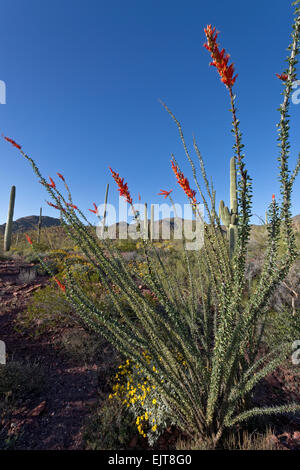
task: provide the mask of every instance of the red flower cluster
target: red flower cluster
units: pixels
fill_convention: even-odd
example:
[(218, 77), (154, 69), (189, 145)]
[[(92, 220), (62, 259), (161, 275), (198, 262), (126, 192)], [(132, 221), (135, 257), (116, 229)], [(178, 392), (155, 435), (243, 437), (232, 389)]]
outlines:
[(209, 64), (216, 67), (223, 83), (230, 88), (233, 86), (238, 75), (233, 78), (234, 70), (234, 66), (232, 63), (229, 67), (228, 64), (230, 55), (226, 54), (224, 47), (220, 52), (219, 46), (216, 40), (219, 33), (217, 32), (215, 26), (213, 29), (211, 25), (207, 25), (207, 28), (204, 28), (204, 31), (207, 38), (207, 43), (204, 44), (204, 46), (211, 54), (213, 61)]
[(61, 211), (65, 212), (65, 209), (61, 208), (56, 205), (53, 204), (53, 203), (46, 201), (48, 205), (58, 210), (63, 210)]
[(276, 73), (277, 78), (278, 78), (283, 81), (286, 81), (288, 79), (288, 75), (286, 74), (278, 74)]
[(33, 242), (32, 241), (30, 237), (26, 234), (25, 233), (26, 240), (27, 238), (28, 243), (32, 245)]
[(49, 175), (50, 184), (47, 185), (50, 187), (55, 188), (56, 187), (55, 183), (51, 177)]
[(4, 136), (3, 136), (5, 140), (9, 142), (13, 145), (18, 149), (21, 150), (21, 146), (16, 143), (15, 141), (8, 137)]
[(93, 213), (97, 214), (98, 210), (96, 203), (93, 203), (94, 208), (95, 210), (89, 209), (87, 209)]
[(124, 178), (120, 178), (119, 173), (114, 172), (109, 166), (109, 168), (110, 170), (114, 179), (117, 184), (119, 189), (118, 190), (121, 196), (125, 197), (127, 202), (130, 204), (132, 204), (132, 199), (129, 192), (127, 183), (124, 183)]
[(164, 196), (164, 198), (167, 198), (173, 190), (168, 191), (164, 190), (160, 190), (161, 192), (157, 194), (160, 195)]
[(65, 292), (66, 288), (65, 285), (62, 284), (58, 279), (54, 278), (54, 279), (62, 291)]
[(193, 204), (197, 204), (195, 194), (196, 196), (196, 191), (191, 189), (187, 178), (185, 178), (183, 173), (179, 170), (178, 166), (175, 164), (173, 160), (171, 160), (172, 168), (175, 175), (176, 175), (177, 181)]
[(272, 195), (272, 200), (275, 200), (275, 194)]
[(57, 172), (58, 177), (64, 182), (65, 182), (65, 180), (62, 174), (58, 173)]
[(68, 206), (74, 209), (77, 209), (78, 211), (78, 207), (77, 206), (70, 203), (67, 203)]

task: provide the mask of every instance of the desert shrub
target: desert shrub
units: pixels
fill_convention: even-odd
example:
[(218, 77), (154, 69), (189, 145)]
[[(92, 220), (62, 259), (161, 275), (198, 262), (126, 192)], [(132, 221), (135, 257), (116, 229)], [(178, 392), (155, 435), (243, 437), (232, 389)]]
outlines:
[(132, 412), (124, 407), (120, 399), (115, 398), (114, 400), (105, 400), (91, 416), (86, 424), (83, 435), (87, 450), (126, 450), (130, 441), (133, 436), (137, 435), (134, 416)]
[(121, 252), (132, 252), (136, 250), (136, 247), (137, 241), (136, 241), (129, 238), (127, 239), (121, 240), (117, 240), (116, 243), (116, 248)]
[[(241, 450), (245, 451), (262, 450), (279, 450), (280, 447), (276, 438), (272, 430), (268, 429), (263, 433), (255, 432), (251, 433), (245, 430), (229, 434), (230, 435), (220, 442), (218, 449), (222, 450)], [(211, 438), (201, 438), (197, 440), (188, 440), (180, 438), (176, 444), (176, 450), (214, 450), (214, 444)]]
[(41, 391), (44, 385), (45, 377), (45, 372), (41, 365), (37, 362), (32, 363), (13, 360), (4, 365), (0, 365), (0, 402), (9, 397), (12, 399), (22, 397), (29, 394), (38, 393)]
[[(78, 325), (83, 325), (88, 330), (92, 332), (86, 324), (82, 322), (66, 298), (63, 292), (58, 289), (54, 279), (52, 279), (51, 284), (34, 292), (31, 297), (26, 309), (17, 315), (15, 326), (15, 330), (19, 332), (25, 332), (32, 335), (33, 337), (37, 337), (49, 331), (59, 331), (64, 328), (69, 328)], [(79, 264), (75, 263), (70, 269), (74, 278), (81, 286), (84, 292), (90, 296), (101, 311), (109, 315), (117, 310), (106, 288), (99, 281), (99, 275), (84, 264)], [(129, 315), (134, 320), (136, 316), (125, 295), (118, 290), (116, 286), (110, 288), (115, 289), (118, 294), (120, 304), (123, 312)], [(152, 303), (156, 301), (151, 297)], [(59, 278), (62, 280), (62, 273)], [(124, 321), (120, 318), (121, 323)]]
[(99, 362), (103, 357), (103, 349), (106, 342), (100, 335), (96, 335), (81, 328), (75, 327), (63, 332), (56, 341), (57, 346), (64, 355), (79, 363)]
[(33, 294), (26, 309), (17, 315), (15, 326), (15, 330), (21, 333), (25, 332), (35, 337), (37, 337), (45, 332), (58, 330), (65, 327), (75, 326), (73, 325), (78, 323), (78, 318), (72, 315), (72, 309), (61, 291), (55, 288), (54, 285), (50, 285), (35, 291)]
[(44, 389), (46, 377), (45, 370), (37, 361), (33, 362), (13, 360), (9, 360), (5, 365), (0, 364), (0, 448), (6, 450), (14, 448), (18, 435), (14, 433), (13, 427), (6, 427), (11, 420), (20, 404), (38, 394)]
[(295, 311), (300, 309), (300, 259), (298, 258), (290, 270), (284, 281), (280, 283), (270, 300), (270, 307), (280, 313), (283, 310), (290, 314), (295, 314)]
[(294, 316), (291, 311), (287, 311), (283, 310), (279, 312), (272, 309), (267, 315), (265, 329), (264, 339), (267, 344), (272, 347), (277, 346), (286, 342), (290, 342), (291, 344), (295, 341), (300, 340), (300, 310), (299, 308)]
[[(113, 393), (109, 394), (109, 399), (119, 398), (128, 408), (131, 407), (136, 417), (136, 424), (139, 434), (143, 437), (148, 439), (150, 446), (154, 445), (159, 437), (165, 429), (171, 425), (176, 424), (173, 420), (164, 402), (163, 398), (152, 381), (149, 375), (145, 375), (138, 365), (132, 363), (128, 358), (125, 363), (118, 366), (118, 371), (114, 377), (114, 382), (112, 388)], [(143, 355), (154, 372), (158, 374), (161, 383), (168, 383), (168, 377), (164, 376), (155, 366), (148, 353), (144, 350)], [(186, 363), (179, 352), (177, 355), (178, 363), (180, 362), (186, 367)]]

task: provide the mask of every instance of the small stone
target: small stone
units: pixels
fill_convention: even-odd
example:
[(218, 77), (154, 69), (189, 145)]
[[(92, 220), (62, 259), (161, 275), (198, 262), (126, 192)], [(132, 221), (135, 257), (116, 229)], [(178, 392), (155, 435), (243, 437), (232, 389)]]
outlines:
[(43, 401), (36, 407), (28, 413), (28, 416), (32, 417), (37, 416), (39, 416), (44, 410), (46, 406), (46, 401)]

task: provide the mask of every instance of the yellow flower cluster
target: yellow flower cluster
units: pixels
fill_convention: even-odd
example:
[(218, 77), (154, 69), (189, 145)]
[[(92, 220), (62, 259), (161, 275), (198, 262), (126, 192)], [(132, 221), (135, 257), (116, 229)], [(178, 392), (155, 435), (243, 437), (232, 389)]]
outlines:
[[(123, 404), (127, 404), (127, 407), (138, 402), (144, 407), (146, 395), (150, 394), (151, 390), (156, 389), (155, 385), (149, 386), (149, 376), (147, 376), (145, 380), (133, 385), (133, 374), (131, 369), (130, 360), (127, 359), (125, 364), (118, 367), (121, 370), (114, 376), (117, 381), (113, 386), (113, 393), (108, 396), (111, 400), (114, 396), (123, 399)], [(136, 422), (139, 433), (144, 437), (147, 437), (144, 429), (143, 428), (143, 423), (149, 422), (151, 413), (146, 411), (144, 414), (137, 417)], [(150, 364), (151, 358), (144, 350), (143, 354), (147, 362)], [(157, 429), (154, 418), (152, 418), (152, 432)], [(141, 375), (138, 365), (135, 365), (136, 371), (138, 375)], [(127, 376), (127, 383), (121, 378)], [(153, 365), (153, 371), (157, 373), (157, 369)], [(156, 399), (153, 399), (151, 403), (156, 404)]]
[[(137, 403), (144, 407), (145, 405), (145, 400), (156, 387), (155, 385), (150, 385), (149, 383), (150, 377), (148, 376), (136, 384), (134, 381), (134, 376), (132, 368), (135, 367), (137, 375), (141, 376), (142, 372), (138, 370), (140, 366), (131, 364), (129, 359), (127, 359), (125, 364), (118, 366), (119, 371), (115, 376), (116, 382), (113, 386), (113, 393), (109, 394), (109, 399), (115, 397), (119, 398), (129, 407)], [(151, 425), (151, 429), (154, 433), (157, 429), (157, 423), (155, 422), (155, 418), (151, 417), (151, 411), (145, 411), (145, 413), (137, 417), (136, 422), (138, 431), (143, 437), (147, 437), (146, 431)], [(147, 352), (143, 351), (143, 355), (149, 365), (151, 362), (151, 356)], [(179, 362), (180, 360), (185, 367), (186, 363), (183, 359), (182, 354), (178, 353), (177, 355)], [(157, 400), (153, 398), (150, 405), (157, 405)], [(158, 371), (153, 364), (152, 370), (158, 373)], [(162, 378), (161, 383), (165, 382)]]
[(128, 267), (133, 271), (140, 277), (142, 278), (147, 274), (148, 270), (147, 264), (148, 263), (139, 261), (137, 262), (132, 262), (132, 261), (128, 263)]

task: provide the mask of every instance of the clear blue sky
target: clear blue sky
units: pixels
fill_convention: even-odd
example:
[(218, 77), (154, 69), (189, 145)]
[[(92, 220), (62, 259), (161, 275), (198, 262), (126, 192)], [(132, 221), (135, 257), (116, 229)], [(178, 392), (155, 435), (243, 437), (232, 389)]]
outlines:
[[(203, 47), (205, 40), (203, 29), (209, 22), (220, 30), (219, 43), (229, 53), (239, 75), (234, 88), (237, 95), (238, 115), (244, 137), (247, 167), (253, 179), (253, 213), (263, 216), (273, 193), (279, 195), (277, 134), (276, 125), (280, 116), (276, 110), (281, 102), (282, 83), (274, 76), (285, 68), (286, 49), (290, 41), (293, 10), (288, 0), (223, 1), (182, 0), (7, 0), (1, 3), (2, 24), (0, 30), (1, 56), (0, 79), (7, 83), (7, 103), (0, 106), (0, 131), (16, 140), (35, 161), (44, 175), (55, 178), (57, 171), (63, 174), (71, 186), (74, 202), (85, 210), (103, 202), (106, 183), (110, 183), (109, 202), (116, 203), (118, 193), (107, 166), (119, 172), (127, 181), (134, 200), (141, 194), (142, 201), (156, 203), (164, 201), (157, 193), (162, 189), (173, 189), (174, 199), (181, 204), (187, 201), (170, 168), (170, 156), (172, 151), (194, 188), (191, 171), (183, 151), (175, 124), (159, 102), (159, 98), (166, 102), (181, 123), (188, 143), (192, 149), (192, 136), (194, 132), (205, 162), (208, 175), (212, 177), (217, 193), (217, 207), (221, 198), (229, 204), (229, 161), (232, 155), (231, 117), (228, 92), (213, 67), (209, 67), (210, 55)], [(38, 214), (41, 205), (44, 215), (57, 217), (58, 213), (44, 202), (48, 195), (39, 183), (30, 166), (14, 147), (0, 140), (1, 173), (0, 198), (0, 224), (6, 221), (10, 187), (16, 185), (16, 201), (14, 218)], [(291, 169), (295, 167), (296, 157), (300, 149), (300, 104), (291, 106)], [(297, 179), (293, 195), (293, 215), (300, 214), (300, 179)], [(92, 214), (87, 211), (91, 221), (96, 222)]]

